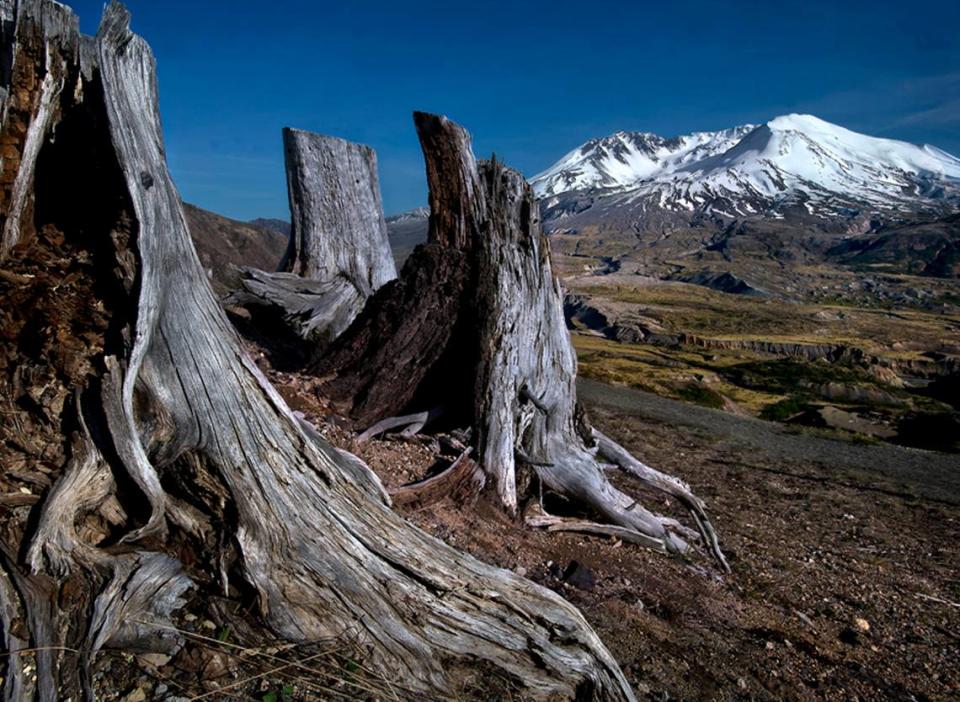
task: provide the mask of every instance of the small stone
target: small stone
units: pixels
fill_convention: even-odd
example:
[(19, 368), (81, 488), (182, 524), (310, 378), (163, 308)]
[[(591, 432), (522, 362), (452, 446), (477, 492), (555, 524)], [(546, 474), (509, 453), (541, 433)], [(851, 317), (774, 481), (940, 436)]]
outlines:
[(586, 590), (593, 590), (596, 586), (596, 580), (592, 571), (576, 561), (571, 561), (568, 565), (563, 574), (563, 580), (570, 585), (579, 589)]
[(869, 623), (866, 619), (858, 617), (854, 619), (854, 627), (860, 632), (864, 633), (868, 633), (871, 627)]
[(521, 577), (525, 577), (527, 574), (527, 570), (526, 568), (522, 566), (518, 566), (515, 570), (516, 574)]
[(216, 630), (216, 626), (214, 622), (208, 619), (202, 622), (201, 625), (204, 628), (211, 631)]
[(146, 702), (147, 698), (147, 689), (144, 687), (139, 687), (129, 692), (125, 697), (121, 698), (121, 702)]
[(223, 653), (215, 652), (209, 658), (203, 669), (202, 674), (203, 678), (211, 681), (224, 676), (229, 672), (229, 660)]
[(169, 663), (171, 659), (171, 656), (163, 653), (146, 653), (138, 655), (138, 660), (147, 665), (155, 668), (159, 668)]

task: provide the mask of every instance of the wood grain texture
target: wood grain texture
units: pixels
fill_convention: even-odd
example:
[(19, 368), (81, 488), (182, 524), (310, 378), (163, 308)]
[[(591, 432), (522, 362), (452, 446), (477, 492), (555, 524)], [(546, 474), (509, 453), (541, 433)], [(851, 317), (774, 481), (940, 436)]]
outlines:
[[(94, 53), (110, 139), (129, 208), (131, 241), (116, 240), (136, 314), (130, 317), (98, 367), (97, 423), (79, 442), (73, 463), (46, 498), (30, 552), (36, 576), (3, 562), (18, 577), (49, 586), (68, 574), (88, 578), (74, 597), (87, 596), (86, 605), (68, 610), (83, 616), (81, 674), (101, 646), (175, 648), (163, 628), (190, 583), (169, 536), (173, 528), (191, 533), (216, 557), (217, 543), (236, 543), (242, 565), (240, 576), (257, 595), (261, 619), (277, 635), (302, 642), (350, 634), (368, 653), (363, 663), (392, 681), (404, 699), (447, 699), (453, 689), (449, 667), (478, 660), (502, 670), (535, 698), (630, 700), (634, 697), (617, 664), (578, 611), (559, 596), (515, 574), (484, 564), (413, 527), (394, 512), (377, 476), (358, 459), (327, 444), (314, 429), (296, 417), (246, 353), (212, 291), (189, 236), (181, 202), (166, 165), (159, 117), (154, 58), (145, 41), (129, 31), (129, 13), (116, 3), (106, 9)], [(101, 468), (108, 445), (112, 471), (126, 472), (149, 503), (149, 518), (136, 523), (128, 517), (123, 525), (128, 552), (119, 556), (86, 542), (66, 521), (82, 517), (111, 483)], [(218, 486), (235, 516), (229, 533), (205, 541), (202, 515), (184, 510), (159, 477), (188, 481), (199, 473)], [(27, 597), (21, 585), (14, 594), (0, 590), (0, 620), (5, 622), (25, 611), (32, 639), (55, 645), (67, 629), (63, 614), (72, 603), (51, 609), (54, 597)], [(51, 648), (39, 673), (39, 690), (21, 699), (57, 700), (58, 656)], [(25, 677), (8, 679), (9, 696), (24, 692)], [(208, 520), (225, 509), (219, 502), (206, 507)], [(90, 232), (109, 239), (111, 231)]]
[(280, 265), (280, 270), (292, 272), (304, 278), (324, 281), (343, 276), (366, 298), (390, 280), (396, 278), (396, 270), (389, 244), (382, 208), (375, 152), (372, 148), (334, 137), (286, 128), (283, 135), (292, 229), (287, 253)]
[(339, 336), (353, 320), (373, 293), (397, 276), (383, 215), (375, 151), (369, 147), (333, 137), (287, 128), (283, 133), (288, 187), (292, 224), (287, 250), (276, 274), (245, 268), (241, 274), (241, 290), (230, 297), (229, 303), (275, 311), (283, 317), (295, 334), (322, 349)]

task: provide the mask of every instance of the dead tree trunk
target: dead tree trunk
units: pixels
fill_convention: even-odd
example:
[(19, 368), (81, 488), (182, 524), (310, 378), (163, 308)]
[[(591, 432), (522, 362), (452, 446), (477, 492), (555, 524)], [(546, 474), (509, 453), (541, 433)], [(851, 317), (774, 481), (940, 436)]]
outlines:
[[(561, 287), (552, 272), (547, 240), (540, 229), (537, 201), (522, 176), (493, 160), (476, 165), (467, 132), (445, 118), (417, 112), (415, 120), (427, 164), (431, 211), (429, 243), (409, 257), (399, 280), (383, 288), (314, 368), (319, 374), (331, 376), (323, 389), (362, 426), (385, 417), (441, 405), (458, 421), (473, 428), (479, 463), (495, 489), (500, 503), (512, 514), (519, 508), (517, 463), (529, 466), (546, 487), (588, 506), (613, 527), (591, 524), (593, 532), (608, 530), (665, 552), (685, 553), (691, 538), (699, 538), (725, 569), (726, 565), (702, 503), (680, 481), (647, 468), (606, 437), (600, 444), (606, 456), (632, 474), (644, 473), (646, 483), (680, 497), (693, 516), (696, 531), (648, 511), (609, 482), (598, 463), (592, 430), (578, 421), (575, 392), (576, 358), (564, 323)], [(564, 529), (563, 519), (530, 513), (529, 523)]]
[[(67, 7), (54, 3), (43, 3), (36, 0), (21, 0), (18, 15), (27, 19), (16, 23), (17, 39), (10, 42), (14, 29), (13, 6), (6, 2), (0, 13), (5, 38), (0, 57), (0, 75), (5, 75), (10, 82), (2, 103), (3, 128), (0, 132), (0, 148), (2, 152), (2, 167), (0, 171), (0, 204), (3, 214), (0, 218), (0, 262), (20, 240), (22, 230), (31, 230), (35, 167), (40, 148), (60, 116), (61, 105), (67, 100), (63, 93), (72, 90), (71, 69), (76, 69), (80, 48), (74, 18)], [(39, 67), (36, 72), (25, 66), (28, 62)]]
[[(400, 278), (383, 287), (368, 303), (361, 316), (313, 367), (315, 373), (330, 378), (323, 390), (339, 404), (343, 413), (365, 427), (384, 417), (394, 415), (415, 400), (422, 404), (443, 403), (450, 414), (469, 416), (473, 391), (470, 372), (442, 372), (447, 367), (474, 362), (473, 338), (470, 332), (476, 319), (470, 297), (475, 286), (475, 267), (471, 249), (481, 237), (481, 228), (486, 218), (484, 198), (479, 195), (480, 183), (469, 134), (462, 127), (444, 119), (417, 112), (415, 118), (425, 157), (431, 209), (427, 244), (416, 248), (406, 262)], [(439, 395), (431, 389), (445, 382), (452, 382)]]
[(366, 297), (397, 276), (383, 214), (375, 152), (372, 148), (333, 137), (287, 128), (283, 133), (291, 217), (291, 235), (287, 252), (279, 268), (313, 280), (330, 279), (339, 276), (346, 278)]
[(336, 138), (288, 128), (283, 131), (292, 228), (287, 251), (276, 274), (243, 268), (242, 290), (230, 296), (228, 303), (265, 311), (269, 315), (282, 314), (297, 336), (323, 346), (339, 336), (349, 325), (373, 293), (397, 276), (382, 209), (375, 151), (369, 147)]
[[(56, 107), (40, 138), (3, 122), (21, 156), (15, 176), (34, 173), (29, 220), (18, 200), (3, 200), (4, 222), (21, 212), (0, 280), (4, 297), (1, 365), (5, 411), (0, 417), (5, 481), (25, 480), (41, 490), (33, 501), (6, 502), (0, 538), (0, 623), (8, 652), (3, 685), (8, 700), (94, 698), (89, 666), (103, 647), (171, 650), (179, 644), (166, 627), (187, 588), (214, 589), (222, 581), (254, 590), (262, 620), (274, 633), (297, 641), (336, 637), (350, 631), (367, 649), (366, 664), (396, 682), (404, 697), (447, 697), (453, 684), (447, 671), (460, 662), (481, 661), (506, 673), (535, 697), (629, 700), (634, 697), (616, 663), (578, 612), (558, 596), (514, 574), (485, 565), (423, 533), (395, 515), (376, 476), (359, 460), (330, 446), (298, 420), (245, 353), (205, 279), (164, 159), (152, 55), (144, 40), (130, 33), (128, 13), (118, 3), (107, 7), (97, 39), (80, 38), (75, 17), (51, 0), (22, 0), (17, 7), (12, 94), (34, 85), (36, 98)], [(44, 91), (45, 57), (63, 47), (64, 91)], [(26, 647), (34, 648), (35, 676), (22, 664)], [(228, 571), (221, 564), (234, 552), (240, 567)], [(190, 549), (188, 566), (177, 556)]]

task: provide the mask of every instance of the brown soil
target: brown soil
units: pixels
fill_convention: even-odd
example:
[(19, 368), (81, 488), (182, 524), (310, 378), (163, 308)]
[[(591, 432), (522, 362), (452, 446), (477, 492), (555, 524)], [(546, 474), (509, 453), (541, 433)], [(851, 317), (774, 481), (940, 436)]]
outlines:
[[(652, 465), (686, 479), (709, 504), (734, 572), (723, 577), (704, 556), (684, 562), (602, 538), (530, 531), (481, 501), (470, 509), (445, 503), (407, 514), (410, 520), (443, 540), (488, 562), (517, 571), (559, 592), (580, 608), (622, 665), (641, 699), (786, 699), (931, 700), (956, 698), (960, 691), (956, 662), (960, 657), (960, 554), (957, 549), (960, 507), (872, 490), (870, 483), (833, 482), (827, 468), (765, 459), (762, 452), (733, 449), (704, 431), (653, 422), (594, 407), (594, 422)], [(326, 432), (333, 442), (357, 452), (376, 470), (389, 488), (415, 479), (434, 458), (425, 447), (389, 439), (358, 446), (347, 433), (336, 430)], [(674, 505), (624, 478), (616, 478), (621, 487), (644, 496), (645, 504), (669, 513)], [(594, 581), (573, 585), (565, 575), (574, 560), (591, 572)]]

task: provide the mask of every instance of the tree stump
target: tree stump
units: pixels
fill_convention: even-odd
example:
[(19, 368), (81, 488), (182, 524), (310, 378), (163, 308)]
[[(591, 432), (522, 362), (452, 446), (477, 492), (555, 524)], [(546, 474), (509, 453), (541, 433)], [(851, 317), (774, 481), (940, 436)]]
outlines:
[[(479, 662), (500, 670), (535, 698), (630, 700), (634, 697), (617, 664), (576, 609), (555, 594), (516, 575), (484, 564), (419, 531), (393, 512), (377, 477), (358, 459), (332, 447), (294, 415), (248, 356), (211, 290), (188, 234), (182, 206), (165, 164), (152, 53), (144, 41), (129, 31), (129, 15), (119, 3), (107, 6), (97, 39), (80, 38), (74, 15), (51, 0), (22, 0), (17, 9), (11, 94), (38, 85), (33, 103), (56, 106), (43, 139), (4, 120), (1, 133), (15, 136), (19, 165), (2, 164), (17, 182), (32, 173), (26, 198), (5, 198), (0, 209), (12, 235), (0, 281), (10, 305), (1, 311), (3, 401), (14, 410), (0, 414), (1, 445), (7, 480), (22, 474), (40, 486), (35, 514), (28, 503), (7, 511), (0, 532), (0, 622), (7, 651), (3, 683), (6, 700), (95, 698), (90, 663), (102, 648), (173, 651), (180, 644), (169, 620), (191, 586), (207, 591), (227, 586), (253, 591), (262, 623), (279, 636), (299, 641), (338, 637), (349, 631), (364, 644), (365, 664), (393, 682), (403, 698), (448, 699), (454, 686), (448, 671), (457, 664)], [(45, 56), (57, 55), (68, 91), (44, 92)], [(22, 648), (35, 647), (36, 678), (24, 673)], [(219, 564), (233, 553), (239, 568), (225, 572)], [(188, 566), (178, 558), (189, 548)], [(70, 206), (81, 196), (86, 207)]]
[[(626, 529), (631, 539), (668, 553), (687, 553), (690, 539), (698, 537), (723, 568), (728, 568), (703, 505), (682, 482), (645, 466), (605, 436), (600, 446), (615, 463), (658, 489), (669, 489), (690, 510), (696, 530), (650, 512), (610, 483), (596, 459), (597, 448), (592, 429), (578, 413), (575, 389), (576, 359), (564, 321), (562, 288), (552, 271), (548, 242), (541, 229), (537, 201), (523, 177), (494, 160), (476, 163), (468, 132), (444, 117), (416, 112), (414, 118), (427, 166), (431, 212), (428, 244), (413, 251), (399, 279), (379, 290), (354, 322), (312, 368), (321, 377), (329, 377), (322, 389), (361, 427), (390, 416), (442, 406), (449, 422), (473, 428), (478, 460), (504, 509), (515, 514), (519, 510), (518, 463), (531, 468), (545, 486), (586, 506), (606, 520), (620, 536)], [(551, 529), (563, 526), (554, 518)]]
[(241, 289), (228, 297), (227, 304), (247, 306), (261, 320), (280, 314), (296, 336), (322, 348), (343, 333), (375, 291), (397, 276), (383, 215), (375, 151), (369, 147), (340, 139), (287, 128), (283, 133), (292, 225), (288, 248), (276, 274), (249, 268), (241, 269)]

